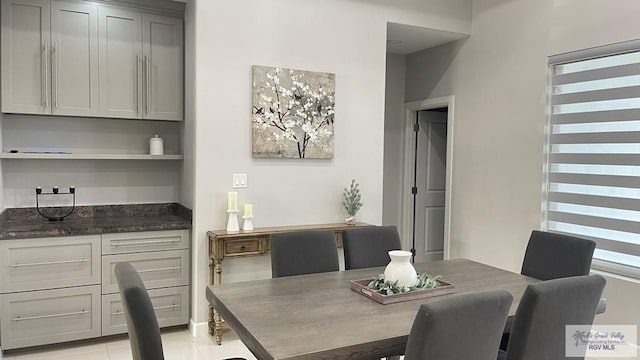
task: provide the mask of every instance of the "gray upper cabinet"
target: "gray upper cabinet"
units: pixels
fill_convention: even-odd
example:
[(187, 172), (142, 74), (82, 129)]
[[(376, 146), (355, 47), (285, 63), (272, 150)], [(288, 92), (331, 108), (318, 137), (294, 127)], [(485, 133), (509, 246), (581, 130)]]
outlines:
[(98, 52), (97, 7), (89, 5), (59, 1), (39, 0), (2, 0), (2, 111), (14, 113), (67, 115), (78, 116), (98, 116)]
[(99, 12), (100, 56), (100, 103), (101, 113), (105, 116), (123, 118), (137, 118), (153, 120), (183, 120), (183, 23), (181, 19), (102, 7)]
[(41, 114), (51, 114), (50, 99), (51, 88), (49, 63), (50, 37), (50, 22), (51, 2), (47, 0), (3, 0), (1, 17), (2, 23), (1, 48), (2, 112)]
[(58, 1), (52, 1), (51, 24), (52, 106), (52, 115), (91, 116), (98, 116), (98, 16), (96, 7), (88, 5)]
[(100, 8), (99, 13), (100, 57), (100, 112), (105, 116), (121, 118), (142, 118), (142, 15), (138, 12), (120, 10), (108, 8)]
[(53, 0), (2, 0), (2, 79), (2, 112), (17, 113), (180, 121), (184, 119), (183, 100), (184, 89), (183, 60), (184, 53), (183, 22), (181, 18), (156, 15), (125, 7), (111, 6), (94, 2)]
[(156, 120), (183, 120), (183, 23), (181, 19), (145, 14), (143, 18), (143, 33), (145, 89), (144, 93), (145, 111), (145, 118)]

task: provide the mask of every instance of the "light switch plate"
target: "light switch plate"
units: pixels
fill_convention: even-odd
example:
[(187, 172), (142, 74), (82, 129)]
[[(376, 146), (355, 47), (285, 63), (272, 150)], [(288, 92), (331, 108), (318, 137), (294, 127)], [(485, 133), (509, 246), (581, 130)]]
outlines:
[(247, 174), (245, 173), (234, 173), (233, 176), (233, 180), (232, 187), (235, 188), (247, 188), (248, 184), (247, 178)]

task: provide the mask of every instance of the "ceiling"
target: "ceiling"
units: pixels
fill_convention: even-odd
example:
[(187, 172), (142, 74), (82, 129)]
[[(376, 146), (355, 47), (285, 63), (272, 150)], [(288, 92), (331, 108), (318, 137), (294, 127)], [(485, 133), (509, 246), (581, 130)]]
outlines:
[(432, 29), (394, 23), (387, 23), (387, 52), (395, 54), (409, 54), (446, 43), (467, 37), (469, 35), (459, 33), (443, 31)]

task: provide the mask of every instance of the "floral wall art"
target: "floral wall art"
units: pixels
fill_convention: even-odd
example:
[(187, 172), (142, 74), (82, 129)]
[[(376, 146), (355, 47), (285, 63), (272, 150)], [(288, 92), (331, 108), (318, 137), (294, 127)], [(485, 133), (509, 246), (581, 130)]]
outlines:
[(284, 158), (333, 159), (334, 138), (335, 74), (260, 66), (253, 66), (253, 94), (252, 127), (253, 131), (252, 148), (253, 157)]

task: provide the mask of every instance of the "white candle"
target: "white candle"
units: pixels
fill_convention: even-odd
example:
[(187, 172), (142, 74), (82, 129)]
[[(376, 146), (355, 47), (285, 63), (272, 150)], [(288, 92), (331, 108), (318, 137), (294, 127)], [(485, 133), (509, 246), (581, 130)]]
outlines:
[(243, 216), (246, 217), (252, 217), (253, 215), (253, 205), (251, 204), (246, 204), (244, 205), (244, 209)]
[(227, 209), (230, 210), (237, 210), (237, 192), (229, 192), (228, 195), (228, 205)]

